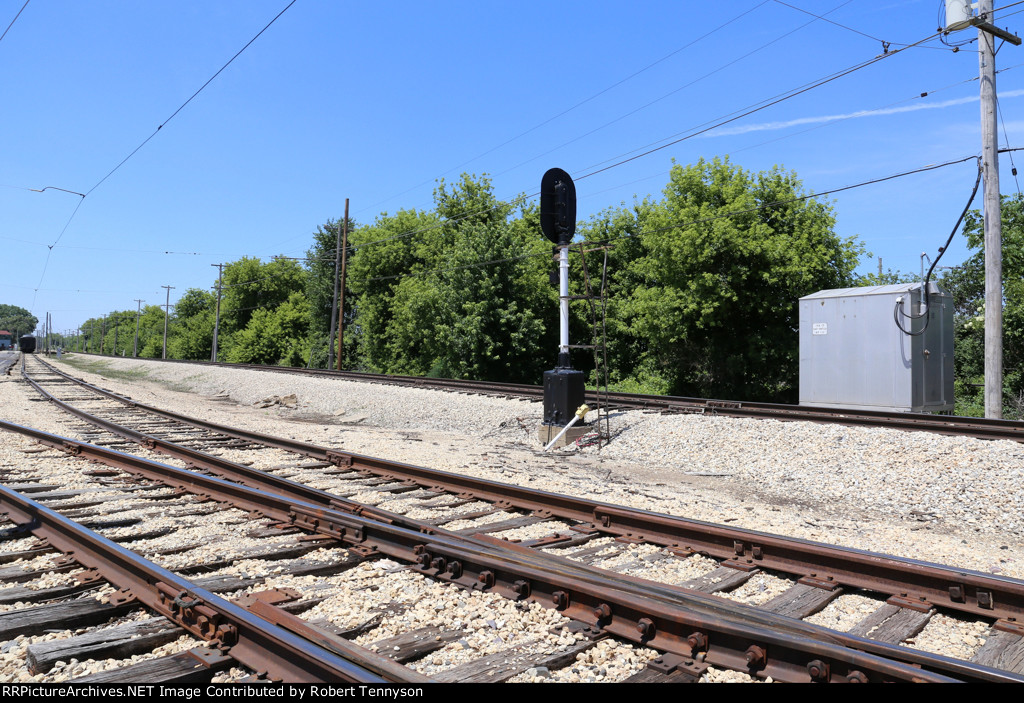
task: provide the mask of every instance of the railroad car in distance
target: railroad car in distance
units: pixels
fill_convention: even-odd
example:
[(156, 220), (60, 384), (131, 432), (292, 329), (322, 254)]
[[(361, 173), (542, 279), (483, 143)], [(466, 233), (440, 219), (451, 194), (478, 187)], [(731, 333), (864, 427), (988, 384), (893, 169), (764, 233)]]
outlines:
[(33, 353), (36, 348), (36, 340), (34, 336), (27, 336), (27, 335), (19, 338), (18, 344), (21, 351), (25, 353)]
[(11, 332), (4, 330), (0, 330), (0, 350), (9, 350), (13, 349), (14, 340)]

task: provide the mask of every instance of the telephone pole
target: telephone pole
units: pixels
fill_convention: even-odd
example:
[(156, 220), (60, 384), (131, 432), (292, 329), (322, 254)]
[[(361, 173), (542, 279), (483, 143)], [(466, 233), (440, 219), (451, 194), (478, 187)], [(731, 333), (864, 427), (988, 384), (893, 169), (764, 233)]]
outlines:
[(215, 266), (219, 268), (217, 288), (217, 297), (216, 310), (215, 325), (212, 342), (212, 346), (211, 361), (216, 362), (218, 354), (218, 344), (219, 322), (220, 309), (222, 290), (222, 276), (224, 263), (218, 264), (211, 264), (211, 266)]
[(977, 0), (977, 15), (972, 14), (970, 0), (946, 0), (946, 34), (973, 26), (978, 28), (978, 42), (983, 176), (984, 182), (983, 212), (984, 216), (985, 287), (984, 334), (984, 401), (986, 418), (1002, 419), (1003, 369), (1002, 248), (1001, 208), (998, 163), (997, 104), (995, 77), (995, 41), (997, 37), (1016, 46), (1021, 45), (1021, 39), (993, 24), (993, 0)]
[(169, 292), (175, 287), (167, 286), (160, 286), (167, 290), (167, 295), (165, 307), (165, 321), (163, 339), (163, 347), (162, 358), (166, 360), (167, 346), (167, 334), (169, 311), (170, 304), (169, 303)]
[[(336, 370), (341, 370), (343, 351), (343, 323), (345, 272), (347, 253), (347, 224), (349, 216), (349, 199), (346, 197), (344, 219), (339, 231), (340, 236), (336, 240), (334, 299), (332, 303), (332, 312), (337, 307), (337, 327), (335, 327), (335, 321), (332, 315), (328, 361), (328, 368), (335, 366)], [(337, 342), (338, 347), (336, 365), (332, 361), (334, 349), (334, 333), (336, 328), (338, 333)], [(340, 270), (340, 285), (339, 282), (339, 265), (338, 258), (339, 250), (341, 255)]]
[[(1001, 215), (998, 162), (998, 148), (995, 73), (995, 37), (980, 26), (978, 34), (984, 197), (985, 304), (984, 354), (985, 358), (984, 384), (985, 414), (987, 418), (1002, 418), (1003, 355)], [(988, 22), (992, 21), (993, 0), (981, 0), (978, 4), (979, 17)]]
[(145, 301), (139, 299), (135, 299), (138, 305), (137, 309), (136, 328), (134, 340), (133, 354), (133, 358), (138, 358), (138, 345), (139, 327), (141, 311), (141, 303)]

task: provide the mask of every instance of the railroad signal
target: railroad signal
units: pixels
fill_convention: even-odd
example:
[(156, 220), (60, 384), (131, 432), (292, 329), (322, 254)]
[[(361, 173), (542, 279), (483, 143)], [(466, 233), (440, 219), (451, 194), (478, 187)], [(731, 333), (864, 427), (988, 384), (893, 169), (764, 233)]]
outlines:
[[(557, 368), (543, 373), (544, 395), (544, 414), (539, 436), (544, 445), (553, 444), (552, 439), (560, 439), (559, 431), (564, 424), (572, 419), (585, 398), (585, 385), (583, 372), (571, 368), (569, 337), (569, 317), (568, 250), (575, 232), (576, 214), (576, 189), (571, 177), (562, 169), (552, 168), (543, 175), (541, 184), (540, 205), (541, 228), (545, 236), (556, 245), (558, 256), (559, 312), (559, 342)], [(581, 433), (587, 431), (579, 427), (573, 431)]]
[(540, 217), (542, 233), (557, 246), (569, 246), (575, 233), (576, 217), (576, 193), (575, 186), (570, 176), (563, 169), (551, 168), (542, 177), (540, 200)]

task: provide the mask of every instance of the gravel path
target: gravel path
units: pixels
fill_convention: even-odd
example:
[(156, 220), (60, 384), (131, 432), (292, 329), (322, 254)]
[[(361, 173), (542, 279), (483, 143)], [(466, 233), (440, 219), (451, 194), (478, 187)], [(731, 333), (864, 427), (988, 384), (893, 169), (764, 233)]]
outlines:
[[(612, 417), (614, 441), (599, 452), (592, 446), (542, 454), (535, 435), (541, 412), (537, 403), (352, 382), (292, 377), (283, 374), (126, 360), (71, 359), (88, 365), (90, 372), (64, 364), (75, 375), (147, 403), (218, 422), (419, 465), (699, 519), (1024, 578), (1020, 546), (1024, 526), (1019, 485), (1024, 464), (1024, 445), (884, 430), (707, 416), (664, 416), (629, 411)], [(516, 680), (613, 680), (643, 665), (650, 652), (619, 648), (605, 656), (595, 650), (561, 673), (533, 671)], [(75, 423), (45, 412), (16, 373), (0, 377), (0, 418), (54, 432), (75, 434)], [(908, 645), (938, 652), (953, 645), (968, 655), (984, 643), (984, 625), (938, 616)], [(843, 630), (851, 628), (874, 603), (860, 594), (843, 595), (809, 621)], [(729, 596), (751, 603), (766, 602), (791, 584), (785, 579), (762, 573)], [(461, 651), (484, 652), (485, 637), (457, 643), (423, 662), (425, 672), (458, 664)], [(666, 582), (679, 583), (714, 567), (698, 559), (664, 563), (678, 573), (661, 574)], [(14, 465), (27, 444), (0, 434), (0, 464)], [(416, 603), (449, 598), (429, 590), (435, 586), (406, 583)], [(609, 559), (609, 563), (638, 563), (653, 556), (645, 546)], [(538, 622), (549, 639), (553, 623), (538, 612)], [(733, 680), (732, 673), (711, 672), (708, 680)], [(456, 615), (462, 623), (476, 622), (474, 614)], [(506, 534), (528, 539), (532, 528)], [(344, 612), (319, 614), (343, 621)]]
[[(535, 433), (541, 414), (540, 403), (253, 371), (125, 359), (103, 360), (71, 356), (62, 366), (98, 384), (146, 402), (261, 431), (411, 463), (679, 515), (1024, 578), (1021, 548), (1024, 530), (1024, 444), (800, 422), (624, 412), (612, 416), (613, 441), (602, 450), (573, 448), (542, 455)], [(3, 400), (2, 416), (31, 425), (30, 411)], [(264, 400), (295, 395), (295, 408), (278, 403), (259, 409)], [(0, 402), (4, 382), (17, 382), (15, 377), (0, 379)]]

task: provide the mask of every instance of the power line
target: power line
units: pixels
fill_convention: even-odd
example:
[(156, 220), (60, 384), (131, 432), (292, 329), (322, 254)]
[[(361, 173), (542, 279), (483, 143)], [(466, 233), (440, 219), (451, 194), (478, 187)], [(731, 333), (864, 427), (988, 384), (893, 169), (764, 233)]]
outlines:
[(0, 41), (4, 40), (3, 39), (20, 16), (20, 15), (28, 4), (30, 0), (26, 0), (8, 26), (0, 37)]
[[(589, 172), (575, 180), (580, 180), (630, 162), (692, 138), (755, 113), (762, 110), (790, 99), (832, 81), (842, 77), (906, 50), (920, 45), (935, 38), (939, 34), (936, 33), (914, 43), (895, 50), (888, 53), (878, 55), (870, 59), (861, 62), (845, 69), (840, 70), (821, 78), (785, 92), (753, 104), (747, 108), (741, 108), (741, 111), (734, 112), (722, 117), (716, 119), (719, 121), (711, 121), (705, 122), (691, 129), (698, 131), (692, 131), (677, 139), (653, 148), (641, 147), (644, 151), (635, 155), (621, 160), (608, 166)], [(357, 245), (357, 247), (364, 247), (407, 237), (419, 233), (436, 229), (443, 226), (449, 222), (456, 222), (459, 220), (452, 220), (421, 228), (416, 230), (412, 230), (388, 237)], [(503, 201), (489, 209), (465, 215), (462, 219), (470, 217), (474, 215), (492, 211), (504, 206), (507, 204)], [(536, 196), (539, 193), (533, 192), (528, 195), (521, 196), (510, 203), (515, 204)], [(563, 146), (578, 140), (598, 130), (593, 130), (573, 140), (562, 145)], [(691, 85), (697, 81), (692, 82), (676, 90), (675, 92)], [(756, 51), (773, 43), (782, 37), (760, 47)], [(726, 66), (724, 66), (704, 76), (711, 75)], [(832, 10), (838, 9), (847, 3), (843, 3), (843, 5), (838, 6)], [(602, 163), (607, 163), (610, 159), (595, 165), (596, 166)], [(517, 166), (505, 171), (514, 170)], [(806, 27), (809, 22), (799, 28)], [(658, 142), (654, 142), (648, 145), (658, 144)], [(613, 123), (608, 122), (605, 126)], [(665, 97), (673, 93), (668, 93)], [(529, 161), (523, 163), (529, 163)]]
[[(817, 21), (818, 15), (815, 18), (773, 39), (719, 67), (659, 97), (589, 131), (540, 154), (496, 174), (498, 176), (506, 174), (547, 155), (587, 137), (655, 104), (711, 76), (776, 43), (810, 25)], [(840, 9), (851, 2), (853, 0), (846, 0), (825, 13), (827, 15)], [(697, 41), (738, 19), (743, 16), (741, 15), (694, 41)], [(753, 10), (762, 5), (757, 5)], [(575, 106), (569, 110), (575, 109)], [(587, 99), (584, 103), (591, 99)]]
[[(670, 91), (651, 101), (613, 119), (587, 132), (527, 160), (496, 174), (501, 176), (574, 143), (627, 118), (663, 100), (712, 76), (757, 53), (816, 22), (816, 18), (805, 23), (773, 39), (689, 82)], [(832, 13), (853, 1), (848, 0), (835, 7), (826, 14)]]
[(359, 212), (363, 212), (408, 193), (455, 171), (533, 132), (562, 117), (636, 77), (739, 20), (768, 3), (771, 0), (764, 1), (745, 11), (684, 45), (614, 83), (524, 131), (489, 149), (467, 160), (436, 177), (422, 182), (400, 193), (365, 207)]
[(729, 117), (709, 126), (691, 132), (684, 136), (607, 166), (587, 173), (575, 180), (581, 180), (630, 162), (705, 133), (785, 101), (881, 61), (934, 38), (937, 34), (928, 37), (916, 43), (888, 53), (882, 54), (800, 88), (781, 95), (767, 102)]
[[(1000, 122), (1002, 124), (1006, 146), (1009, 147), (1009, 140), (1002, 108), (998, 96), (995, 97), (996, 107)], [(1021, 194), (1020, 184), (1017, 175), (1017, 169), (1015, 165), (1011, 151), (1009, 155), (1011, 163), (1011, 170), (1017, 189), (1018, 195)]]
[[(781, 5), (811, 16), (823, 21), (880, 43), (883, 45), (883, 51), (888, 51), (888, 47), (893, 45), (902, 46), (908, 46), (907, 44), (898, 42), (887, 41), (861, 31), (844, 24), (831, 20), (824, 16), (814, 13), (781, 0), (772, 0), (777, 4)], [(947, 50), (940, 47), (922, 47), (940, 50)]]

